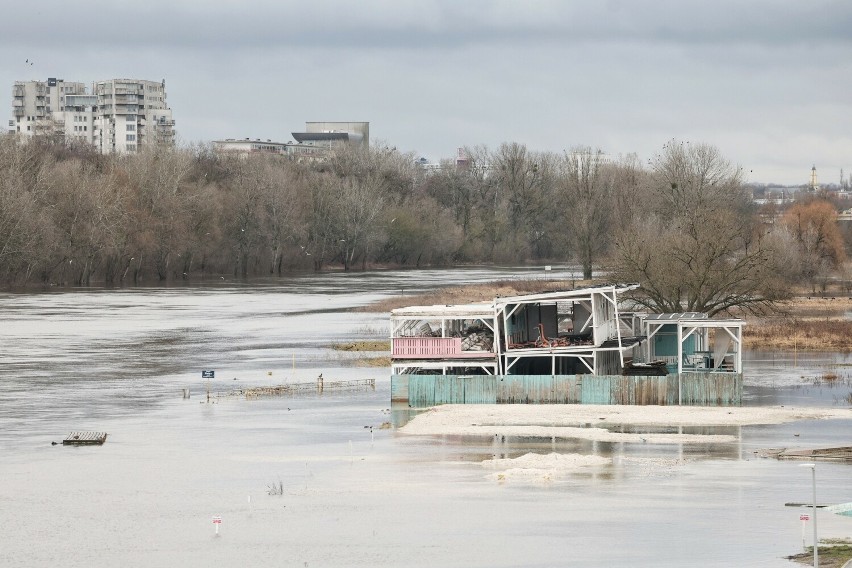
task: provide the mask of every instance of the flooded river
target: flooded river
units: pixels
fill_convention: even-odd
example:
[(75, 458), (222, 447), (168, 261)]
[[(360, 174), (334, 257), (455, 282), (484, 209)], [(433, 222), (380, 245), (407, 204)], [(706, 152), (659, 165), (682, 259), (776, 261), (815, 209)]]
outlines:
[[(352, 355), (329, 350), (330, 343), (387, 337), (387, 315), (350, 310), (388, 296), (446, 284), (526, 276), (523, 270), (473, 269), (468, 270), (309, 275), (248, 285), (225, 282), (189, 287), (92, 290), (0, 295), (0, 566), (358, 566), (793, 566), (782, 557), (802, 550), (801, 509), (784, 504), (810, 500), (811, 472), (794, 463), (758, 458), (754, 452), (765, 448), (852, 445), (852, 419), (727, 429), (737, 442), (711, 445), (627, 444), (519, 439), (418, 438), (378, 427), (384, 423), (403, 424), (410, 410), (390, 407), (389, 369), (355, 367)], [(851, 359), (843, 354), (747, 354), (745, 404), (849, 407)], [(610, 465), (552, 479), (498, 482), (481, 463), (494, 457), (515, 458), (530, 452), (595, 454), (614, 458)], [(206, 391), (314, 380), (320, 372), (328, 380), (376, 378), (376, 390), (331, 391), (249, 401), (235, 396), (205, 403)], [(852, 465), (817, 464), (818, 502), (830, 504), (852, 501)], [(77, 429), (110, 433), (102, 447), (51, 446)], [(852, 519), (821, 512), (820, 537), (852, 537)], [(202, 382), (201, 369), (215, 369), (216, 379)], [(222, 518), (217, 537), (212, 516)], [(838, 379), (822, 380), (829, 369)]]

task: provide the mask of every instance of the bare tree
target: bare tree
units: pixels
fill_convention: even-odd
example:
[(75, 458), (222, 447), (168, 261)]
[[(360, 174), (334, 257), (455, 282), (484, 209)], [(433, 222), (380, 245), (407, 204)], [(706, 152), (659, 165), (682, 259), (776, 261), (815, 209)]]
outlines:
[(817, 280), (821, 278), (824, 280), (830, 271), (840, 268), (846, 257), (843, 237), (837, 223), (837, 212), (832, 204), (822, 199), (811, 199), (806, 201), (796, 203), (786, 211), (781, 220), (780, 230), (785, 230), (792, 236), (799, 253), (798, 271), (801, 279), (807, 281), (815, 293)]
[(656, 199), (651, 207), (654, 212), (637, 217), (618, 234), (612, 260), (612, 272), (615, 279), (642, 284), (634, 300), (650, 309), (663, 312), (702, 311), (713, 315), (736, 307), (756, 311), (769, 307), (787, 292), (776, 277), (771, 240), (765, 238), (754, 221), (757, 212), (745, 206), (747, 201), (738, 170), (723, 159), (715, 148), (699, 145), (692, 149), (678, 143), (671, 143), (652, 162), (652, 184)]
[(603, 152), (582, 146), (563, 156), (563, 166), (559, 189), (560, 216), (571, 245), (582, 268), (584, 279), (591, 279), (593, 275), (593, 266), (600, 256), (607, 251), (610, 243), (610, 233), (613, 208), (613, 172), (605, 165)]

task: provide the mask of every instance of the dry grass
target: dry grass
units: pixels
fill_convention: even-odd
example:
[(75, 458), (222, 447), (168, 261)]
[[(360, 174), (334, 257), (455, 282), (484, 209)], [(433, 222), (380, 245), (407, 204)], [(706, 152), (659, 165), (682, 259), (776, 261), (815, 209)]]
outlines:
[(360, 358), (354, 361), (356, 367), (391, 367), (391, 356), (381, 356), (379, 357), (368, 357)]
[[(839, 539), (833, 542), (822, 541), (818, 549), (819, 553), (819, 563), (822, 568), (841, 568), (848, 561), (852, 558), (852, 543), (847, 539)], [(809, 547), (809, 551), (787, 557), (788, 559), (807, 566), (813, 564), (813, 547)]]
[(842, 297), (816, 298), (817, 297), (797, 297), (790, 300), (779, 303), (777, 307), (779, 314), (804, 318), (842, 318), (846, 312), (852, 311), (852, 298)]
[(852, 309), (852, 300), (845, 298), (806, 298), (793, 299), (780, 304), (778, 315), (770, 317), (749, 318), (743, 331), (745, 347), (756, 349), (848, 351), (852, 350), (852, 319), (847, 315)]
[(331, 349), (338, 351), (357, 352), (374, 352), (389, 351), (391, 347), (389, 341), (361, 341), (342, 343), (331, 345)]
[(498, 296), (508, 296), (566, 290), (589, 285), (592, 281), (531, 279), (529, 280), (511, 280), (482, 284), (478, 284), (448, 287), (424, 294), (392, 297), (361, 308), (360, 311), (379, 312), (389, 312), (394, 309), (418, 305), (450, 305), (481, 302), (489, 302)]
[(756, 349), (809, 350), (842, 351), (852, 351), (852, 321), (818, 320), (810, 320), (795, 318), (787, 318), (776, 322), (763, 322), (751, 323), (745, 326), (743, 331), (745, 347)]

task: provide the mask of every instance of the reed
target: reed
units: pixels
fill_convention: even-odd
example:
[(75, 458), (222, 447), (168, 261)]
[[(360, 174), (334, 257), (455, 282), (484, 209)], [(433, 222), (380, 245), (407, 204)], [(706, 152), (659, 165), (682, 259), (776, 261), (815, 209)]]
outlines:
[(391, 350), (390, 342), (386, 340), (382, 341), (376, 340), (365, 340), (363, 341), (359, 341), (335, 344), (331, 345), (331, 349), (336, 351), (357, 352), (385, 352)]
[(797, 318), (785, 318), (779, 321), (763, 321), (751, 322), (743, 328), (743, 334), (745, 346), (752, 349), (767, 349), (815, 351), (840, 351), (847, 352), (852, 350), (852, 320), (807, 319)]

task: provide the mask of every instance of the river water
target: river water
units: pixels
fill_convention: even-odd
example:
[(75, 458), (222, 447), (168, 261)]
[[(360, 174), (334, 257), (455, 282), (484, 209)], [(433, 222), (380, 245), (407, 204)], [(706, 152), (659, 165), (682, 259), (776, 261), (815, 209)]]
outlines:
[[(792, 566), (782, 557), (802, 550), (801, 509), (784, 503), (810, 501), (811, 475), (794, 463), (758, 458), (754, 452), (764, 448), (851, 445), (852, 420), (816, 421), (735, 429), (736, 443), (710, 446), (605, 444), (514, 439), (499, 442), (453, 437), (422, 439), (379, 427), (383, 422), (404, 423), (410, 410), (390, 407), (389, 369), (355, 367), (352, 355), (328, 349), (333, 342), (387, 337), (387, 315), (350, 310), (382, 298), (447, 284), (539, 275), (519, 269), (469, 269), (465, 270), (306, 275), (248, 285), (223, 281), (187, 287), (0, 294), (0, 566), (618, 566)], [(845, 355), (749, 353), (746, 358), (746, 403), (849, 407), (851, 360)], [(595, 453), (616, 458), (610, 466), (548, 480), (497, 483), (480, 463), (492, 457), (517, 457), (529, 452)], [(206, 404), (206, 392), (314, 380), (320, 372), (328, 380), (376, 378), (376, 388), (252, 400), (226, 396)], [(852, 470), (849, 465), (821, 463), (817, 466), (818, 503), (852, 502)], [(108, 441), (101, 447), (51, 446), (73, 430), (108, 431)], [(820, 512), (820, 537), (852, 537), (852, 519)], [(216, 369), (214, 381), (201, 381), (201, 369)], [(839, 376), (833, 382), (822, 379), (828, 370)], [(216, 536), (213, 516), (223, 518)]]

